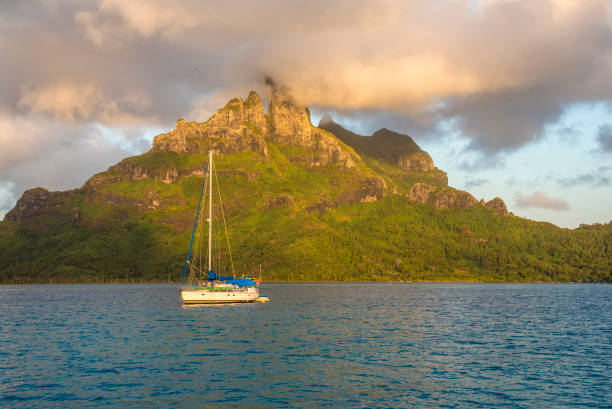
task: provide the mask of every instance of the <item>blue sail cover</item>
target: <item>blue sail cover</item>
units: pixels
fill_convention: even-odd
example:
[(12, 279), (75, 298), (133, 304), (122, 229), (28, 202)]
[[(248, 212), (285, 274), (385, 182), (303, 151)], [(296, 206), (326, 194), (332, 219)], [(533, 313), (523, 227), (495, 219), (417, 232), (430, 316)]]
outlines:
[(226, 283), (236, 285), (240, 287), (247, 286), (254, 286), (255, 284), (255, 282), (253, 280), (249, 279), (232, 279), (230, 280), (226, 280)]
[(209, 281), (216, 280), (225, 281), (229, 280), (233, 280), (235, 278), (232, 276), (222, 276), (218, 275), (213, 271), (212, 270), (208, 272), (208, 279)]

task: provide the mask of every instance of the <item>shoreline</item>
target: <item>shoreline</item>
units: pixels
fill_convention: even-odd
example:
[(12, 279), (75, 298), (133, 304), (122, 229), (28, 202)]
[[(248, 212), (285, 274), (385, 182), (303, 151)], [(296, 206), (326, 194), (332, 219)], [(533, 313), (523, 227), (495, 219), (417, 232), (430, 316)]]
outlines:
[[(521, 281), (454, 281), (450, 280), (430, 281), (426, 280), (418, 281), (352, 281), (300, 281), (278, 280), (269, 280), (262, 283), (308, 284), (341, 284), (345, 283), (354, 284), (481, 284), (485, 285), (500, 284), (507, 284), (556, 285), (600, 284), (607, 285), (612, 284), (612, 282), (563, 282)], [(22, 286), (45, 285), (119, 285), (160, 284), (170, 284), (180, 286), (179, 282), (155, 281), (144, 281), (140, 282), (126, 281), (115, 281), (111, 282), (68, 282), (64, 283), (56, 282), (39, 282), (17, 283), (0, 283), (0, 287), (5, 286)]]

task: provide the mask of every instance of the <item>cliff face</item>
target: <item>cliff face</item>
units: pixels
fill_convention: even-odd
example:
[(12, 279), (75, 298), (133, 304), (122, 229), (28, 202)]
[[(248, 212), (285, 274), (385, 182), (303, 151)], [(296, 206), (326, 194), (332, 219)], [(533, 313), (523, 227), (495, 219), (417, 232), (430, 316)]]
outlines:
[(504, 202), (501, 198), (497, 197), (490, 201), (485, 204), (485, 208), (486, 207), (492, 210), (496, 213), (501, 216), (505, 216), (508, 215), (508, 211), (506, 206)]
[(409, 199), (438, 209), (461, 208), (468, 208), (478, 204), (491, 210), (496, 214), (500, 216), (508, 216), (508, 211), (504, 202), (501, 198), (497, 197), (487, 202), (483, 199), (479, 202), (468, 192), (458, 190), (450, 188), (439, 188), (423, 183), (415, 183), (408, 194)]
[(174, 130), (168, 133), (159, 135), (154, 138), (152, 151), (171, 151), (179, 153), (202, 153), (212, 149), (217, 152), (229, 154), (248, 150), (259, 153), (265, 157), (268, 155), (264, 137), (267, 130), (267, 125), (265, 111), (260, 98), (255, 92), (251, 92), (245, 101), (240, 98), (233, 98), (224, 107), (220, 109), (205, 123), (189, 122), (179, 119)]
[(33, 219), (39, 216), (57, 216), (63, 208), (64, 203), (64, 199), (68, 197), (73, 191), (51, 192), (43, 188), (39, 187), (32, 189), (26, 190), (18, 201), (13, 209), (6, 214), (4, 220), (20, 223)]
[(450, 188), (437, 188), (424, 183), (415, 183), (407, 196), (412, 200), (438, 209), (461, 208), (468, 208), (473, 206), (478, 202), (470, 193)]
[(312, 125), (308, 108), (297, 105), (286, 91), (273, 85), (271, 89), (270, 101), (267, 115), (260, 97), (252, 90), (247, 99), (233, 98), (205, 123), (187, 122), (182, 119), (178, 120), (174, 131), (154, 137), (153, 151), (185, 153), (202, 153), (212, 149), (216, 152), (229, 154), (248, 150), (259, 153), (265, 157), (269, 156), (266, 139), (281, 146), (297, 147), (309, 150), (311, 154), (307, 161), (299, 160), (308, 166), (315, 167), (336, 164), (349, 168), (354, 167), (359, 158), (353, 151), (327, 132)]
[(354, 167), (359, 158), (351, 149), (344, 145), (335, 137), (328, 132), (312, 125), (308, 108), (297, 105), (287, 91), (273, 84), (268, 112), (270, 128), (270, 140), (283, 146), (291, 146), (309, 149), (313, 154), (309, 160), (311, 166), (322, 166), (330, 164), (339, 164), (348, 168)]

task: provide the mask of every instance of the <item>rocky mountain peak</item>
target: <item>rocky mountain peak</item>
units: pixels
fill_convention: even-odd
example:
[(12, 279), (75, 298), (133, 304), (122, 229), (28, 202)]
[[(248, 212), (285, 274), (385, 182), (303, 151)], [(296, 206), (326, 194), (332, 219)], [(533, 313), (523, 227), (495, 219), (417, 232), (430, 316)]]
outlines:
[(276, 141), (282, 144), (301, 145), (305, 146), (312, 144), (312, 126), (310, 118), (310, 113), (307, 107), (299, 106), (286, 88), (280, 87), (273, 83), (271, 90), (268, 111), (270, 127), (270, 131), (275, 137)]
[(501, 198), (497, 197), (496, 197), (485, 204), (485, 207), (490, 209), (494, 211), (496, 213), (501, 216), (505, 216), (508, 215), (508, 211), (506, 206), (504, 202)]
[(325, 113), (320, 119), (318, 127), (333, 126), (333, 124), (335, 124), (332, 117), (327, 113)]
[(256, 105), (262, 105), (262, 101), (258, 94), (255, 91), (251, 90), (248, 95), (246, 101), (245, 99), (245, 103)]
[(175, 129), (170, 132), (156, 136), (153, 142), (153, 151), (171, 151), (181, 153), (192, 153), (205, 152), (212, 149), (220, 153), (233, 153), (245, 150), (257, 151), (267, 158), (267, 150), (266, 139), (281, 146), (289, 146), (307, 149), (310, 153), (306, 162), (302, 157), (300, 162), (312, 167), (334, 164), (338, 164), (345, 167), (353, 167), (360, 158), (349, 148), (344, 145), (331, 134), (312, 125), (308, 108), (297, 103), (288, 89), (270, 81), (270, 95), (267, 115), (260, 96), (252, 90), (245, 99), (237, 97), (230, 100), (210, 118), (204, 123), (186, 121), (182, 118), (177, 121)]
[(380, 129), (369, 136), (360, 135), (347, 130), (333, 120), (327, 113), (319, 122), (319, 128), (325, 129), (333, 134), (348, 145), (354, 147), (358, 153), (367, 155), (411, 171), (428, 171), (435, 168), (433, 161), (429, 155), (418, 146), (410, 136), (402, 134), (383, 128)]
[(16, 204), (14, 208), (7, 213), (4, 218), (5, 221), (22, 222), (37, 216), (48, 214), (54, 214), (62, 205), (62, 200), (74, 191), (52, 192), (40, 187), (31, 189), (26, 190)]
[[(153, 151), (172, 151), (182, 153), (194, 153), (205, 152), (210, 149), (227, 154), (248, 150), (261, 153), (264, 157), (268, 157), (268, 143), (274, 143), (281, 147), (291, 147), (303, 149), (288, 153), (288, 159), (301, 166), (314, 167), (336, 164), (347, 168), (354, 167), (361, 159), (361, 155), (394, 165), (415, 177), (425, 177), (426, 182), (415, 183), (406, 194), (410, 199), (437, 208), (470, 207), (479, 202), (468, 193), (449, 188), (446, 174), (435, 167), (433, 161), (427, 152), (423, 151), (410, 136), (382, 128), (368, 136), (360, 135), (343, 128), (328, 113), (322, 117), (317, 128), (312, 124), (309, 109), (297, 102), (289, 89), (269, 81), (270, 91), (267, 115), (260, 96), (252, 90), (245, 99), (237, 97), (230, 100), (204, 123), (192, 122), (179, 119), (174, 130), (166, 134), (159, 135), (154, 139)], [(173, 183), (183, 175), (175, 169), (146, 169), (125, 160), (111, 169), (132, 175), (133, 180), (150, 177), (165, 183)], [(500, 198), (481, 204), (502, 216), (507, 214), (506, 206)], [(364, 193), (366, 197), (379, 198), (387, 189), (384, 179), (372, 184), (376, 189), (365, 188), (364, 192), (376, 191), (376, 194)]]
[(356, 162), (361, 159), (350, 149), (345, 146), (333, 135), (312, 125), (308, 107), (298, 104), (288, 88), (279, 85), (268, 78), (266, 81), (270, 88), (270, 95), (268, 109), (268, 132), (267, 137), (273, 142), (283, 146), (290, 146), (307, 149), (312, 152), (310, 159), (310, 166), (321, 166), (331, 164), (337, 164), (347, 167), (354, 167)]
[[(312, 124), (308, 108), (299, 104), (292, 96), (288, 89), (271, 84), (267, 114), (258, 93), (251, 91), (245, 99), (238, 97), (231, 99), (205, 122), (187, 121), (181, 117), (173, 130), (155, 137), (151, 151), (134, 160), (129, 158), (90, 178), (79, 191), (90, 195), (97, 194), (101, 187), (121, 180), (135, 182), (145, 179), (151, 179), (167, 184), (173, 184), (183, 178), (201, 174), (202, 170), (179, 165), (180, 157), (169, 155), (170, 161), (158, 162), (155, 158), (155, 153), (174, 152), (184, 154), (204, 153), (211, 149), (222, 154), (232, 154), (247, 151), (258, 153), (268, 160), (268, 145), (273, 143), (289, 161), (299, 166), (314, 168), (329, 165), (337, 165), (341, 168), (356, 168), (353, 173), (359, 181), (357, 186), (342, 192), (335, 198), (322, 198), (315, 207), (322, 209), (355, 202), (377, 200), (390, 192), (436, 208), (467, 208), (479, 203), (469, 193), (450, 188), (446, 174), (435, 167), (431, 158), (411, 137), (383, 128), (368, 136), (359, 135), (342, 127), (327, 114), (322, 117), (317, 128)], [(52, 214), (70, 192), (50, 192), (39, 187), (25, 192), (12, 211), (7, 213), (5, 220), (16, 222), (41, 214)], [(503, 216), (509, 214), (505, 204), (499, 197), (488, 202), (480, 201), (482, 205)], [(139, 209), (153, 209), (163, 205), (161, 199), (152, 196), (150, 202), (141, 200), (130, 204)], [(361, 157), (391, 164), (396, 168), (381, 167), (376, 161), (363, 163)], [(238, 170), (251, 179), (258, 175)], [(107, 203), (117, 203), (116, 197), (109, 197)]]
[(252, 90), (245, 101), (238, 97), (231, 99), (210, 118), (205, 123), (195, 122), (190, 122), (180, 119), (176, 122), (175, 129), (165, 134), (158, 135), (154, 138), (152, 151), (171, 151), (181, 153), (192, 153), (205, 152), (212, 149), (220, 153), (233, 153), (246, 150), (257, 152), (267, 157), (267, 149), (264, 137), (267, 127), (266, 113), (260, 97)]

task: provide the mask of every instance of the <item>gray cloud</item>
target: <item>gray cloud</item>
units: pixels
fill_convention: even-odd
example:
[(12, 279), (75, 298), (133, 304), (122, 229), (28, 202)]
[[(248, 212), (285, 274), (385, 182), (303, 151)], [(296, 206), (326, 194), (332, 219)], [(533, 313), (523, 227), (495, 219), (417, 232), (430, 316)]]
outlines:
[[(296, 2), (267, 0), (251, 3), (236, 0), (204, 2), (197, 0), (69, 0), (58, 2), (34, 0), (26, 2), (3, 2), (0, 11), (0, 44), (3, 60), (0, 82), (0, 121), (5, 127), (1, 143), (0, 184), (28, 168), (33, 180), (44, 171), (50, 180), (70, 179), (72, 173), (86, 168), (43, 167), (34, 151), (57, 138), (62, 127), (70, 130), (50, 152), (62, 159), (78, 153), (97, 166), (115, 156), (88, 145), (67, 140), (108, 142), (95, 133), (100, 125), (113, 130), (129, 144), (131, 139), (121, 129), (172, 128), (177, 117), (204, 120), (233, 95), (245, 95), (251, 88), (261, 93), (265, 74), (291, 87), (298, 101), (318, 109), (337, 112), (370, 131), (386, 126), (411, 135), (417, 140), (426, 137), (441, 138), (439, 123), (448, 123), (470, 141), (469, 149), (489, 154), (510, 151), (541, 137), (544, 127), (556, 121), (568, 105), (610, 100), (612, 59), (611, 8), (609, 0), (576, 1), (572, 0), (456, 1), (353, 0)], [(463, 162), (462, 169), (476, 171), (500, 163), (477, 159)], [(124, 144), (119, 143), (101, 150), (114, 153)], [(15, 185), (15, 192), (28, 185), (23, 177)], [(41, 121), (50, 129), (39, 128)]]
[(472, 189), (470, 188), (481, 186), (489, 182), (489, 180), (488, 179), (480, 178), (474, 179), (470, 178), (466, 178), (464, 184), (465, 188), (468, 189)]
[(598, 169), (588, 173), (584, 173), (568, 178), (562, 178), (556, 180), (558, 184), (564, 187), (570, 187), (584, 185), (582, 186), (601, 187), (612, 186), (612, 178), (610, 174), (612, 168), (607, 166), (600, 166)]
[(597, 141), (599, 142), (600, 146), (603, 151), (608, 153), (612, 153), (612, 125), (607, 124), (599, 127), (597, 135)]
[(574, 124), (576, 125), (564, 126), (556, 129), (555, 131), (557, 135), (560, 142), (568, 144), (575, 144), (577, 141), (580, 134), (579, 128), (583, 125), (579, 124)]
[(547, 193), (540, 191), (536, 191), (527, 197), (520, 192), (517, 192), (515, 199), (516, 206), (520, 208), (531, 208), (536, 207), (549, 209), (557, 211), (567, 211), (571, 209), (566, 200), (549, 197)]
[(520, 182), (517, 178), (513, 177), (506, 179), (505, 184), (508, 186), (515, 186), (521, 183)]
[[(474, 173), (489, 169), (499, 169), (505, 167), (506, 163), (504, 157), (499, 154), (489, 154), (477, 152), (478, 153), (469, 156), (474, 157), (468, 160), (464, 160), (459, 163), (459, 169), (466, 172), (472, 172)], [(467, 151), (466, 150), (459, 156), (466, 156)]]
[(544, 177), (540, 175), (536, 176), (527, 178), (521, 178), (513, 176), (505, 180), (505, 185), (509, 187), (514, 186), (519, 186), (532, 188), (536, 188), (542, 185), (545, 181), (549, 181), (553, 178), (548, 177)]

